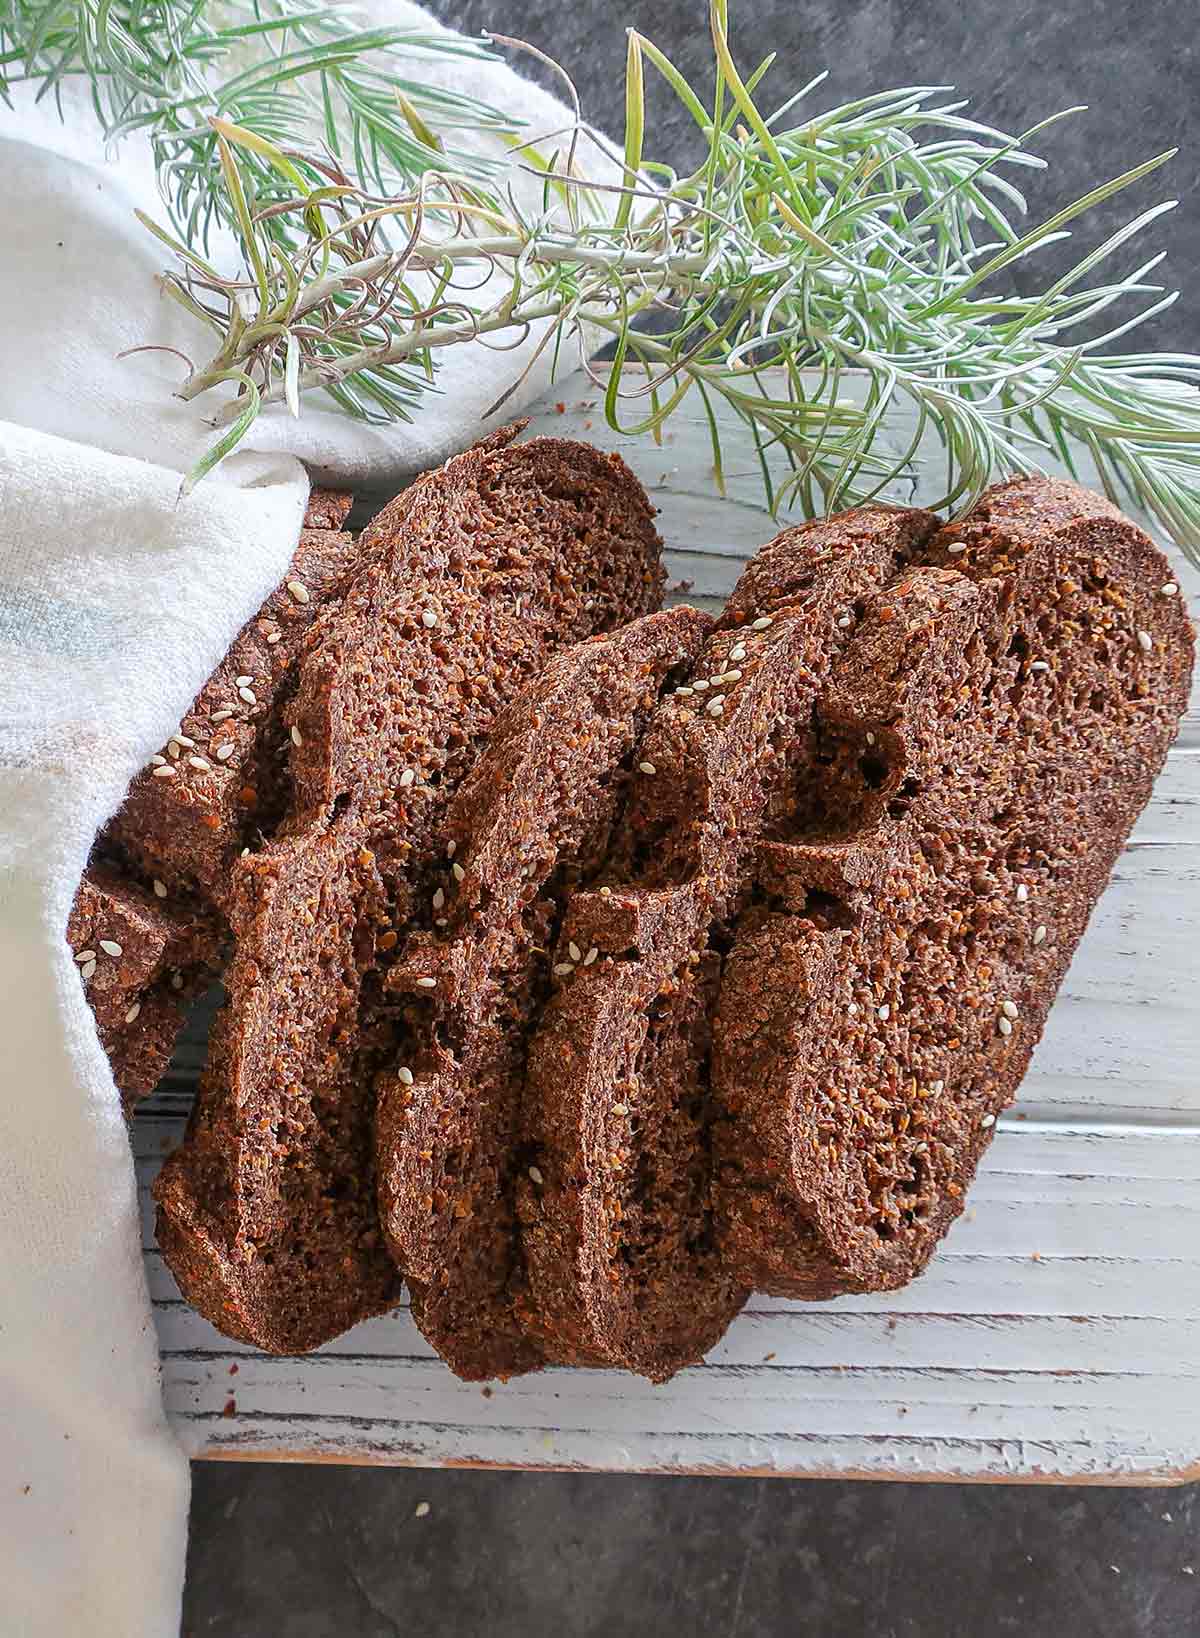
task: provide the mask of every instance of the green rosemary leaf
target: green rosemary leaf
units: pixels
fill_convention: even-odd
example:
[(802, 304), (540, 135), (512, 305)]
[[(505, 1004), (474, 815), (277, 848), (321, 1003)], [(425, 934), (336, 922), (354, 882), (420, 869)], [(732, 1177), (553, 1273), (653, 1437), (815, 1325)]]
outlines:
[(233, 422), (184, 477), (179, 492), (179, 500), (184, 499), (201, 479), (237, 447), (257, 417), (261, 404), (261, 396), (255, 382), (242, 371), (232, 370), (223, 373), (221, 380), (236, 381), (243, 387), (244, 399), (237, 400), (242, 406)]

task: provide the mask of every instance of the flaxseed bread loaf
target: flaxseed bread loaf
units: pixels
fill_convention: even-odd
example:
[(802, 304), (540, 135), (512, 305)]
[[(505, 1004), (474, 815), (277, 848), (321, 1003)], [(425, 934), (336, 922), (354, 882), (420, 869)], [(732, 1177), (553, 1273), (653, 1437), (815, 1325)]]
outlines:
[[(751, 1283), (722, 1258), (713, 1227), (711, 1140), (716, 1110), (709, 1083), (710, 1033), (720, 987), (722, 955), (748, 890), (760, 837), (813, 762), (812, 710), (862, 606), (937, 527), (932, 514), (869, 507), (786, 531), (748, 565), (689, 678), (660, 705), (637, 753), (639, 775), (597, 883), (569, 899), (555, 963), (561, 978), (529, 1051), (525, 1144), (538, 1176), (518, 1182), (527, 1283), (526, 1326), (549, 1358), (570, 1362), (599, 1360), (662, 1380), (706, 1351), (723, 1333)], [(571, 946), (600, 952), (587, 968), (564, 959)]]
[[(442, 1356), (466, 1377), (509, 1375), (542, 1363), (541, 1353), (516, 1321), (524, 1300), (514, 1201), (520, 1176), (538, 1176), (520, 1134), (526, 1042), (550, 983), (550, 953), (564, 897), (602, 861), (613, 821), (633, 777), (632, 752), (668, 680), (686, 675), (710, 622), (695, 610), (683, 608), (647, 616), (609, 637), (592, 639), (559, 656), (499, 719), (491, 743), (452, 801), (440, 831), (446, 863), (431, 902), (433, 929), (412, 936), (388, 976), (387, 991), (403, 1000), (401, 1064), (380, 1079), (376, 1137), (381, 1221), (396, 1262), (408, 1279), (415, 1319)], [(570, 951), (581, 967), (596, 959), (595, 951)]]
[(373, 1146), (374, 1075), (396, 1061), (393, 1025), (399, 1004), (386, 985), (387, 969), (412, 918), (427, 925), (432, 894), (445, 875), (439, 832), (446, 805), (486, 742), (497, 713), (557, 650), (653, 609), (661, 596), (660, 544), (645, 495), (624, 464), (579, 444), (545, 438), (508, 448), (511, 429), (426, 476), (387, 508), (363, 534), (364, 563), (337, 607), (317, 621), (288, 708), (290, 805), (273, 841), (235, 867), (230, 913), (237, 943), (226, 978), (228, 993), (185, 1144), (169, 1159), (157, 1183), (159, 1244), (184, 1293), (222, 1330), (278, 1352), (305, 1350), (397, 1301), (400, 1281), (378, 1229)]
[(1065, 481), (1021, 479), (993, 488), (964, 521), (941, 531), (919, 555), (924, 560), (870, 598), (818, 704), (810, 756), (760, 848), (755, 886), (726, 960), (714, 1031), (712, 1086), (721, 1115), (715, 1130), (718, 1232), (726, 1265), (745, 1283), (781, 1296), (818, 1297), (898, 1286), (918, 1273), (957, 1213), (998, 1114), (1014, 1097), (1059, 985), (1118, 854), (1147, 798), (1187, 702), (1194, 643), (1168, 564), (1150, 541), (1107, 501)]

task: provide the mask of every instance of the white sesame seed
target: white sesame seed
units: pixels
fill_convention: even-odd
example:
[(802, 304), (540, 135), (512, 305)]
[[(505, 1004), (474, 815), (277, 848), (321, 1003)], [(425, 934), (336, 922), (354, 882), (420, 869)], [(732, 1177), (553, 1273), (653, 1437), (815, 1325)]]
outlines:
[(573, 964), (569, 962), (554, 964), (553, 971), (554, 977), (563, 977), (572, 973), (575, 969)]
[(266, 644), (272, 646), (278, 644), (281, 638), (281, 634), (277, 629), (266, 634), (265, 639)]
[(858, 1002), (852, 1001), (848, 1003), (847, 1010), (850, 1015), (856, 1015), (860, 1010)]
[(429, 976), (424, 976), (416, 979), (416, 985), (419, 987), (429, 989), (436, 987), (437, 982), (436, 978)]
[(853, 624), (853, 616), (849, 613), (845, 613), (838, 618), (836, 622), (837, 626), (841, 629), (847, 629)]
[(95, 960), (95, 951), (89, 948), (78, 952), (74, 956), (74, 960), (81, 965), (89, 961)]
[(599, 896), (606, 898), (611, 897), (611, 888), (603, 885), (599, 890)]
[(1003, 1036), (1011, 1036), (1013, 1027), (1009, 1018), (1002, 1014), (997, 1020), (997, 1025), (999, 1033)]
[(412, 1086), (414, 1082), (414, 1076), (412, 1070), (407, 1067), (400, 1067), (397, 1072), (397, 1077), (401, 1084), (408, 1086)]
[(1031, 663), (1030, 668), (1030, 672), (1042, 673), (1049, 672), (1050, 668), (1049, 663), (1044, 660), (1036, 660)]
[(456, 882), (461, 883), (465, 878), (465, 870), (459, 863), (455, 862), (451, 864), (451, 872)]
[(456, 851), (457, 843), (452, 839), (447, 845), (446, 852), (446, 856), (448, 859), (452, 859)]
[(250, 856), (251, 850), (249, 846), (247, 846), (242, 849), (240, 857), (245, 858)]
[(436, 627), (438, 622), (438, 616), (431, 610), (427, 609), (422, 613), (421, 617), (423, 625), (428, 629), (432, 629)]
[(983, 1116), (980, 1122), (981, 1127), (986, 1128), (990, 1128), (995, 1122), (996, 1117), (991, 1112)]
[(1164, 584), (1161, 588), (1161, 595), (1169, 598), (1178, 595), (1179, 587), (1176, 582), (1172, 581)]
[(176, 775), (176, 769), (170, 763), (157, 766), (153, 769), (153, 776), (161, 778), (174, 778)]
[(191, 749), (195, 747), (195, 740), (181, 731), (177, 731), (172, 737), (183, 747)]
[(423, 1518), (428, 1516), (431, 1510), (431, 1504), (427, 1501), (420, 1501), (414, 1510), (414, 1516), (418, 1518)]
[(113, 940), (107, 939), (102, 939), (98, 941), (100, 950), (112, 957), (120, 957), (123, 953), (123, 946), (119, 943)]
[(1153, 647), (1153, 639), (1150, 633), (1140, 628), (1137, 632), (1137, 640), (1143, 651), (1148, 652), (1152, 651)]
[(298, 580), (288, 580), (287, 589), (295, 601), (301, 604), (307, 604), (310, 600), (310, 595), (306, 586)]
[(1039, 946), (1045, 939), (1047, 935), (1047, 929), (1045, 925), (1039, 925), (1033, 935), (1033, 941), (1034, 946)]
[(91, 959), (79, 968), (82, 981), (86, 982), (92, 978), (96, 971), (97, 963), (95, 959)]
[(154, 753), (149, 760), (149, 765), (155, 768), (164, 766), (166, 762), (166, 758), (162, 755), (158, 753)]
[(170, 758), (177, 759), (182, 753), (182, 748), (178, 741), (172, 738), (167, 745), (167, 753)]
[(1005, 1017), (1011, 1020), (1015, 1020), (1019, 1015), (1019, 1009), (1016, 1003), (1010, 999), (1006, 999), (1002, 1003), (1001, 1009)]
[(764, 616), (758, 618), (751, 623), (750, 629), (753, 631), (762, 631), (768, 629), (773, 623), (773, 618), (768, 616)]
[(612, 1105), (612, 1113), (619, 1116), (623, 1116), (629, 1113), (628, 1106), (623, 1103), (616, 1103)]
[(966, 551), (966, 545), (962, 543), (956, 543), (950, 545), (947, 549), (950, 554), (956, 555)]
[(681, 686), (675, 691), (678, 696), (687, 698), (694, 696), (694, 689), (689, 686)]
[(723, 715), (725, 708), (725, 699), (721, 696), (717, 696), (708, 702), (706, 709), (709, 715), (715, 718)]
[(257, 697), (254, 691), (248, 686), (241, 686), (238, 691), (239, 696), (246, 704), (253, 705), (257, 704)]
[(542, 1173), (536, 1165), (531, 1165), (528, 1169), (528, 1175), (531, 1181), (536, 1185), (541, 1186), (544, 1182), (544, 1178)]
[(944, 1079), (939, 1078), (930, 1083), (930, 1091), (936, 1095), (940, 1095), (944, 1090), (945, 1084)]
[(177, 991), (182, 989), (184, 985), (184, 980), (181, 973), (177, 972), (172, 975), (171, 982), (171, 988)]
[(236, 748), (235, 742), (231, 740), (223, 743), (215, 748), (213, 753), (219, 762), (225, 762), (233, 755)]
[(725, 672), (720, 680), (727, 684), (736, 682), (741, 680), (743, 674), (740, 669), (736, 668)]
[(707, 690), (709, 686), (708, 680), (702, 679), (696, 679), (692, 685), (694, 692), (703, 692)]
[(435, 910), (439, 910), (443, 908), (445, 903), (445, 894), (443, 889), (439, 887), (434, 893), (432, 899), (432, 905)]
[(304, 736), (293, 721), (292, 728), (292, 745), (299, 746), (304, 744)]
[(435, 925), (439, 928), (445, 928), (448, 924), (447, 918), (443, 917), (435, 918)]
[(126, 1024), (132, 1024), (137, 1018), (140, 1013), (141, 1007), (140, 1002), (136, 1002), (126, 1011), (124, 1020)]
[(224, 708), (212, 714), (211, 721), (214, 725), (218, 724), (237, 714), (234, 708)]
[(211, 765), (207, 759), (198, 755), (191, 755), (187, 760), (190, 766), (198, 771), (211, 771)]
[(890, 1016), (890, 1005), (885, 1003), (877, 1009), (877, 1016), (882, 1021), (887, 1021)]
[(168, 890), (165, 882), (155, 877), (152, 884), (155, 895), (160, 898), (166, 898), (168, 894)]
[(416, 777), (414, 769), (408, 768), (401, 773), (398, 782), (401, 789), (409, 789), (414, 783)]
[(568, 955), (573, 963), (579, 963), (582, 959), (582, 952), (580, 948), (575, 942), (571, 941), (568, 945)]
[(599, 954), (598, 947), (593, 945), (589, 949), (584, 957), (583, 962), (585, 968), (595, 963)]
[(240, 687), (252, 685), (254, 679), (251, 674), (244, 674), (235, 678), (235, 687)]
[(647, 761), (643, 761), (639, 763), (639, 771), (646, 775), (654, 775), (657, 771), (655, 765)]
[(1029, 890), (1027, 884), (1021, 883), (1016, 888), (1015, 895), (1017, 902), (1027, 902), (1029, 895)]

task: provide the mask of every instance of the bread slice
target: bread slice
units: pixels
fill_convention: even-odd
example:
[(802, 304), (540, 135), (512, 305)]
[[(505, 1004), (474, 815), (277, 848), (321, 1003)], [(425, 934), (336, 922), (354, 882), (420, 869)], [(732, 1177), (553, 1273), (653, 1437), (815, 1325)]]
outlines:
[(167, 903), (101, 865), (91, 866), (79, 887), (68, 923), (67, 938), (81, 973), (98, 1032), (127, 1107), (152, 1090), (166, 1069), (189, 1004), (215, 975), (221, 933), (213, 918), (191, 901)]
[(409, 1281), (416, 1322), (456, 1371), (469, 1378), (507, 1376), (541, 1363), (540, 1352), (523, 1337), (513, 1309), (522, 1299), (514, 1204), (515, 1184), (527, 1158), (519, 1138), (526, 1040), (550, 982), (549, 957), (564, 894), (602, 860), (611, 825), (631, 775), (630, 756), (667, 680), (688, 670), (710, 622), (695, 610), (682, 608), (652, 615), (560, 655), (499, 719), (492, 742), (451, 803), (441, 833), (445, 863), (432, 899), (433, 929), (413, 935), (388, 977), (388, 991), (404, 998), (402, 1064), (381, 1077), (377, 1115), (378, 1184), (381, 1219), (393, 1256)]
[[(524, 1137), (538, 1175), (518, 1185), (529, 1293), (524, 1323), (548, 1357), (565, 1362), (603, 1361), (663, 1380), (712, 1346), (742, 1303), (749, 1283), (722, 1261), (713, 1231), (710, 1142), (715, 1110), (708, 1085), (709, 1033), (729, 926), (741, 907), (760, 836), (791, 797), (793, 779), (812, 761), (812, 707), (863, 603), (937, 527), (931, 514), (870, 507), (786, 531), (749, 564), (689, 680), (661, 705), (637, 753), (640, 774), (598, 883), (569, 900), (555, 961), (564, 974), (530, 1049)], [(600, 953), (586, 969), (563, 961), (570, 944)]]
[(297, 652), (316, 615), (339, 595), (357, 559), (352, 535), (339, 530), (351, 506), (351, 496), (315, 488), (310, 495), (301, 539), (287, 578), (239, 634), (225, 659), (194, 701), (178, 732), (134, 781), (120, 810), (100, 835), (72, 912), (67, 935), (75, 949), (86, 949), (94, 926), (120, 927), (110, 938), (130, 951), (119, 972), (99, 962), (89, 992), (104, 1047), (127, 1107), (154, 1089), (169, 1061), (189, 1004), (218, 971), (228, 930), (218, 907), (225, 902), (233, 863), (245, 844), (276, 819), (285, 798), (287, 737), (279, 712), (291, 686)]
[(122, 856), (146, 881), (155, 876), (175, 892), (200, 888), (213, 903), (223, 905), (230, 889), (233, 864), (246, 845), (257, 845), (277, 824), (289, 800), (287, 731), (282, 721), (283, 706), (295, 689), (297, 659), (316, 620), (339, 601), (361, 558), (354, 536), (336, 526), (348, 512), (351, 496), (313, 490), (298, 545), (286, 577), (236, 637), (228, 653), (187, 711), (177, 732), (134, 781), (124, 803), (100, 839), (101, 849)]
[(1188, 699), (1193, 639), (1166, 560), (1109, 502), (1067, 482), (1022, 479), (993, 488), (964, 521), (941, 531), (920, 554), (925, 560), (872, 597), (818, 704), (812, 753), (759, 851), (756, 885), (726, 961), (715, 1027), (712, 1085), (723, 1114), (714, 1131), (719, 1236), (726, 1264), (737, 1278), (771, 1294), (811, 1298), (898, 1286), (917, 1274), (956, 1215), (998, 1115), (1014, 1097), (1085, 924), (1158, 772)]
[(395, 1003), (385, 984), (401, 932), (443, 873), (438, 829), (449, 800), (486, 742), (498, 712), (555, 650), (654, 608), (661, 594), (660, 546), (647, 497), (623, 463), (581, 445), (547, 438), (507, 448), (511, 429), (422, 478), (363, 532), (364, 565), (302, 662), (297, 693), (284, 714), (291, 738), (291, 806), (273, 842), (237, 866), (231, 908), (237, 947), (226, 977), (228, 996), (185, 1144), (168, 1161), (157, 1183), (159, 1244), (184, 1293), (222, 1330), (279, 1353), (308, 1349), (397, 1301), (400, 1280), (380, 1235), (375, 1199), (373, 1076), (395, 1059)]

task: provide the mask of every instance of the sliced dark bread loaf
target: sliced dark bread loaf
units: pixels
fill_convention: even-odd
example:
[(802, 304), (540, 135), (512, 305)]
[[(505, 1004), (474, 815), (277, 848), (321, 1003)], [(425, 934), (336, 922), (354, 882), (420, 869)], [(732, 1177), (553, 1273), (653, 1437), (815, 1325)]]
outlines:
[(100, 865), (91, 866), (80, 885), (67, 926), (67, 938), (79, 967), (99, 1035), (127, 1106), (153, 1090), (168, 1065), (188, 1005), (215, 975), (220, 926), (191, 900), (171, 904)]
[(409, 1282), (416, 1320), (444, 1358), (466, 1377), (509, 1375), (541, 1363), (540, 1353), (521, 1333), (512, 1306), (521, 1300), (514, 1203), (515, 1181), (525, 1158), (520, 1139), (520, 1109), (527, 1035), (546, 992), (562, 897), (602, 860), (615, 812), (630, 777), (630, 756), (669, 677), (688, 671), (711, 621), (693, 609), (682, 608), (653, 615), (559, 655), (498, 721), (491, 743), (450, 804), (440, 835), (448, 860), (432, 901), (434, 930), (415, 934), (388, 976), (388, 991), (405, 997), (401, 1067), (381, 1077), (376, 1121), (380, 1217), (393, 1254)]
[[(728, 925), (739, 909), (763, 829), (791, 798), (793, 779), (813, 760), (812, 709), (863, 603), (937, 526), (930, 514), (865, 508), (782, 533), (748, 566), (688, 682), (663, 701), (637, 753), (640, 772), (599, 881), (569, 900), (554, 969), (563, 976), (530, 1049), (524, 1139), (538, 1177), (518, 1184), (529, 1295), (524, 1311), (526, 1328), (549, 1358), (567, 1362), (605, 1361), (662, 1380), (709, 1349), (741, 1305), (748, 1282), (722, 1263), (713, 1233), (710, 1140), (714, 1109), (708, 1086), (709, 1037)], [(571, 945), (600, 954), (586, 967), (566, 961)]]
[(225, 982), (229, 994), (186, 1140), (158, 1178), (159, 1243), (185, 1294), (222, 1330), (278, 1352), (307, 1350), (398, 1299), (399, 1277), (378, 1231), (373, 1147), (374, 1074), (396, 1060), (392, 1016), (402, 1010), (383, 985), (400, 936), (414, 913), (425, 915), (444, 868), (438, 829), (448, 801), (484, 746), (498, 712), (558, 649), (650, 610), (661, 596), (660, 546), (647, 497), (623, 463), (581, 445), (546, 438), (507, 448), (512, 429), (427, 475), (385, 509), (364, 533), (365, 563), (341, 602), (314, 631), (286, 717), (291, 733), (292, 804), (275, 840), (237, 867), (231, 915), (238, 942)]
[(1078, 940), (1163, 760), (1187, 701), (1193, 638), (1166, 562), (1149, 540), (1106, 501), (1064, 481), (1020, 480), (991, 489), (965, 521), (940, 532), (921, 555), (927, 558), (874, 597), (819, 703), (813, 753), (759, 851), (757, 889), (726, 962), (714, 1035), (713, 1088), (723, 1113), (715, 1132), (718, 1230), (725, 1259), (734, 1276), (767, 1293), (812, 1298), (901, 1285), (919, 1271), (957, 1213), (998, 1114), (1014, 1096)]
[(174, 891), (200, 886), (213, 903), (222, 904), (229, 892), (233, 862), (248, 843), (256, 843), (277, 824), (288, 802), (288, 740), (281, 710), (295, 688), (297, 657), (314, 622), (327, 607), (337, 604), (361, 558), (353, 536), (337, 527), (349, 509), (351, 497), (316, 489), (311, 495), (304, 527), (287, 576), (238, 634), (225, 657), (185, 715), (178, 731), (135, 779), (126, 800), (101, 837), (101, 849), (122, 855), (145, 879), (158, 878)]

